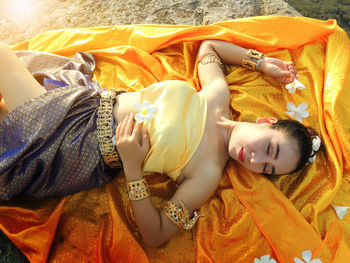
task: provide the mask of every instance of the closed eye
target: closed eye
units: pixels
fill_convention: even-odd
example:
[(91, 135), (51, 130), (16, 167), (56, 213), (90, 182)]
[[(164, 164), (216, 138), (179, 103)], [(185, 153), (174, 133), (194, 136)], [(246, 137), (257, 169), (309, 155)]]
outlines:
[(267, 149), (267, 154), (269, 154), (271, 149), (271, 143), (269, 143)]
[(267, 171), (267, 163), (265, 163), (263, 169), (263, 173), (265, 173), (266, 175)]

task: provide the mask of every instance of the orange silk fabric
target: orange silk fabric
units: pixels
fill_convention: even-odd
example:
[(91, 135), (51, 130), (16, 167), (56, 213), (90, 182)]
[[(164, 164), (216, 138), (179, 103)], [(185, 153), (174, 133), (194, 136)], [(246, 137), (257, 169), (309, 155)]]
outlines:
[[(228, 164), (216, 193), (200, 210), (208, 216), (200, 219), (193, 231), (182, 231), (166, 244), (158, 249), (150, 248), (143, 244), (137, 231), (123, 185), (125, 181), (122, 173), (109, 185), (63, 198), (52, 198), (41, 201), (21, 198), (2, 203), (0, 210), (0, 228), (32, 262), (249, 262), (268, 254), (278, 262), (292, 262), (295, 257), (302, 258), (302, 251), (311, 250), (314, 258), (320, 258), (324, 262), (348, 262), (350, 241), (350, 215), (346, 215), (343, 220), (338, 219), (331, 205), (350, 206), (350, 110), (347, 106), (350, 98), (350, 48), (349, 39), (344, 31), (337, 26), (334, 20), (322, 21), (300, 17), (275, 17), (254, 17), (201, 26), (169, 25), (132, 25), (52, 31), (38, 35), (13, 47), (17, 50), (25, 49), (49, 52), (70, 57), (77, 51), (89, 52), (95, 55), (97, 63), (94, 79), (104, 88), (121, 89), (129, 91), (140, 90), (155, 82), (171, 79), (187, 80), (200, 90), (197, 74), (196, 55), (201, 41), (205, 39), (217, 39), (229, 41), (248, 48), (254, 48), (276, 58), (294, 61), (302, 82), (307, 86), (305, 90), (290, 94), (283, 86), (261, 73), (249, 71), (238, 66), (226, 65), (227, 77), (231, 91), (232, 118), (242, 121), (255, 121), (257, 117), (292, 118), (286, 113), (289, 100), (297, 105), (303, 102), (308, 103), (309, 118), (304, 119), (304, 123), (313, 127), (321, 134), (326, 152), (317, 154), (316, 161), (299, 173), (269, 180), (261, 175), (252, 174), (242, 167), (232, 162)], [(146, 177), (151, 186), (152, 199), (158, 208), (170, 197), (177, 187), (166, 176), (153, 175)]]

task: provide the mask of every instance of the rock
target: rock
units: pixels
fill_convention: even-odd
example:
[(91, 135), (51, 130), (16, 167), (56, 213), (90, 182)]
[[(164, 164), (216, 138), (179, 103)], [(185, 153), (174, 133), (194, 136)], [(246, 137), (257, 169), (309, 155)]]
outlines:
[(174, 0), (170, 1), (158, 0), (121, 0), (117, 1), (113, 0), (21, 0), (31, 4), (22, 10), (20, 4), (15, 5), (15, 10), (7, 4), (22, 1), (20, 0), (13, 0), (9, 1), (3, 1), (0, 5), (0, 40), (9, 44), (14, 44), (24, 40), (44, 31), (67, 28), (74, 28), (128, 24), (184, 24), (197, 25), (208, 24), (238, 18), (263, 15), (275, 15), (296, 16), (301, 15), (296, 11), (283, 0)]

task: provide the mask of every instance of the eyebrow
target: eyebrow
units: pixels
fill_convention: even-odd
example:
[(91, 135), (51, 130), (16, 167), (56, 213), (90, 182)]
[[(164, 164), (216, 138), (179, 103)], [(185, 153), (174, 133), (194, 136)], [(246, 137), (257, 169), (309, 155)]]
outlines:
[[(277, 144), (276, 151), (274, 158), (276, 160), (278, 157), (280, 149), (279, 144)], [(274, 175), (275, 173), (275, 168), (273, 165), (271, 175)]]

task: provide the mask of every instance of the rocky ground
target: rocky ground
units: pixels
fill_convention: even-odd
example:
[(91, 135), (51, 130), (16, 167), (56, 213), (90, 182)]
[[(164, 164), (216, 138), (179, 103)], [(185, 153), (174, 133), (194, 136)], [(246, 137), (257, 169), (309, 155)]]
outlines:
[(85, 27), (117, 25), (120, 24), (142, 24), (146, 23), (159, 24), (185, 24), (198, 25), (212, 23), (220, 21), (251, 16), (264, 15), (277, 15), (296, 16), (301, 15), (284, 1), (280, 0), (175, 0), (170, 1), (158, 0), (42, 0), (0, 0), (0, 41), (10, 44), (14, 44), (31, 37), (41, 32), (55, 29)]

